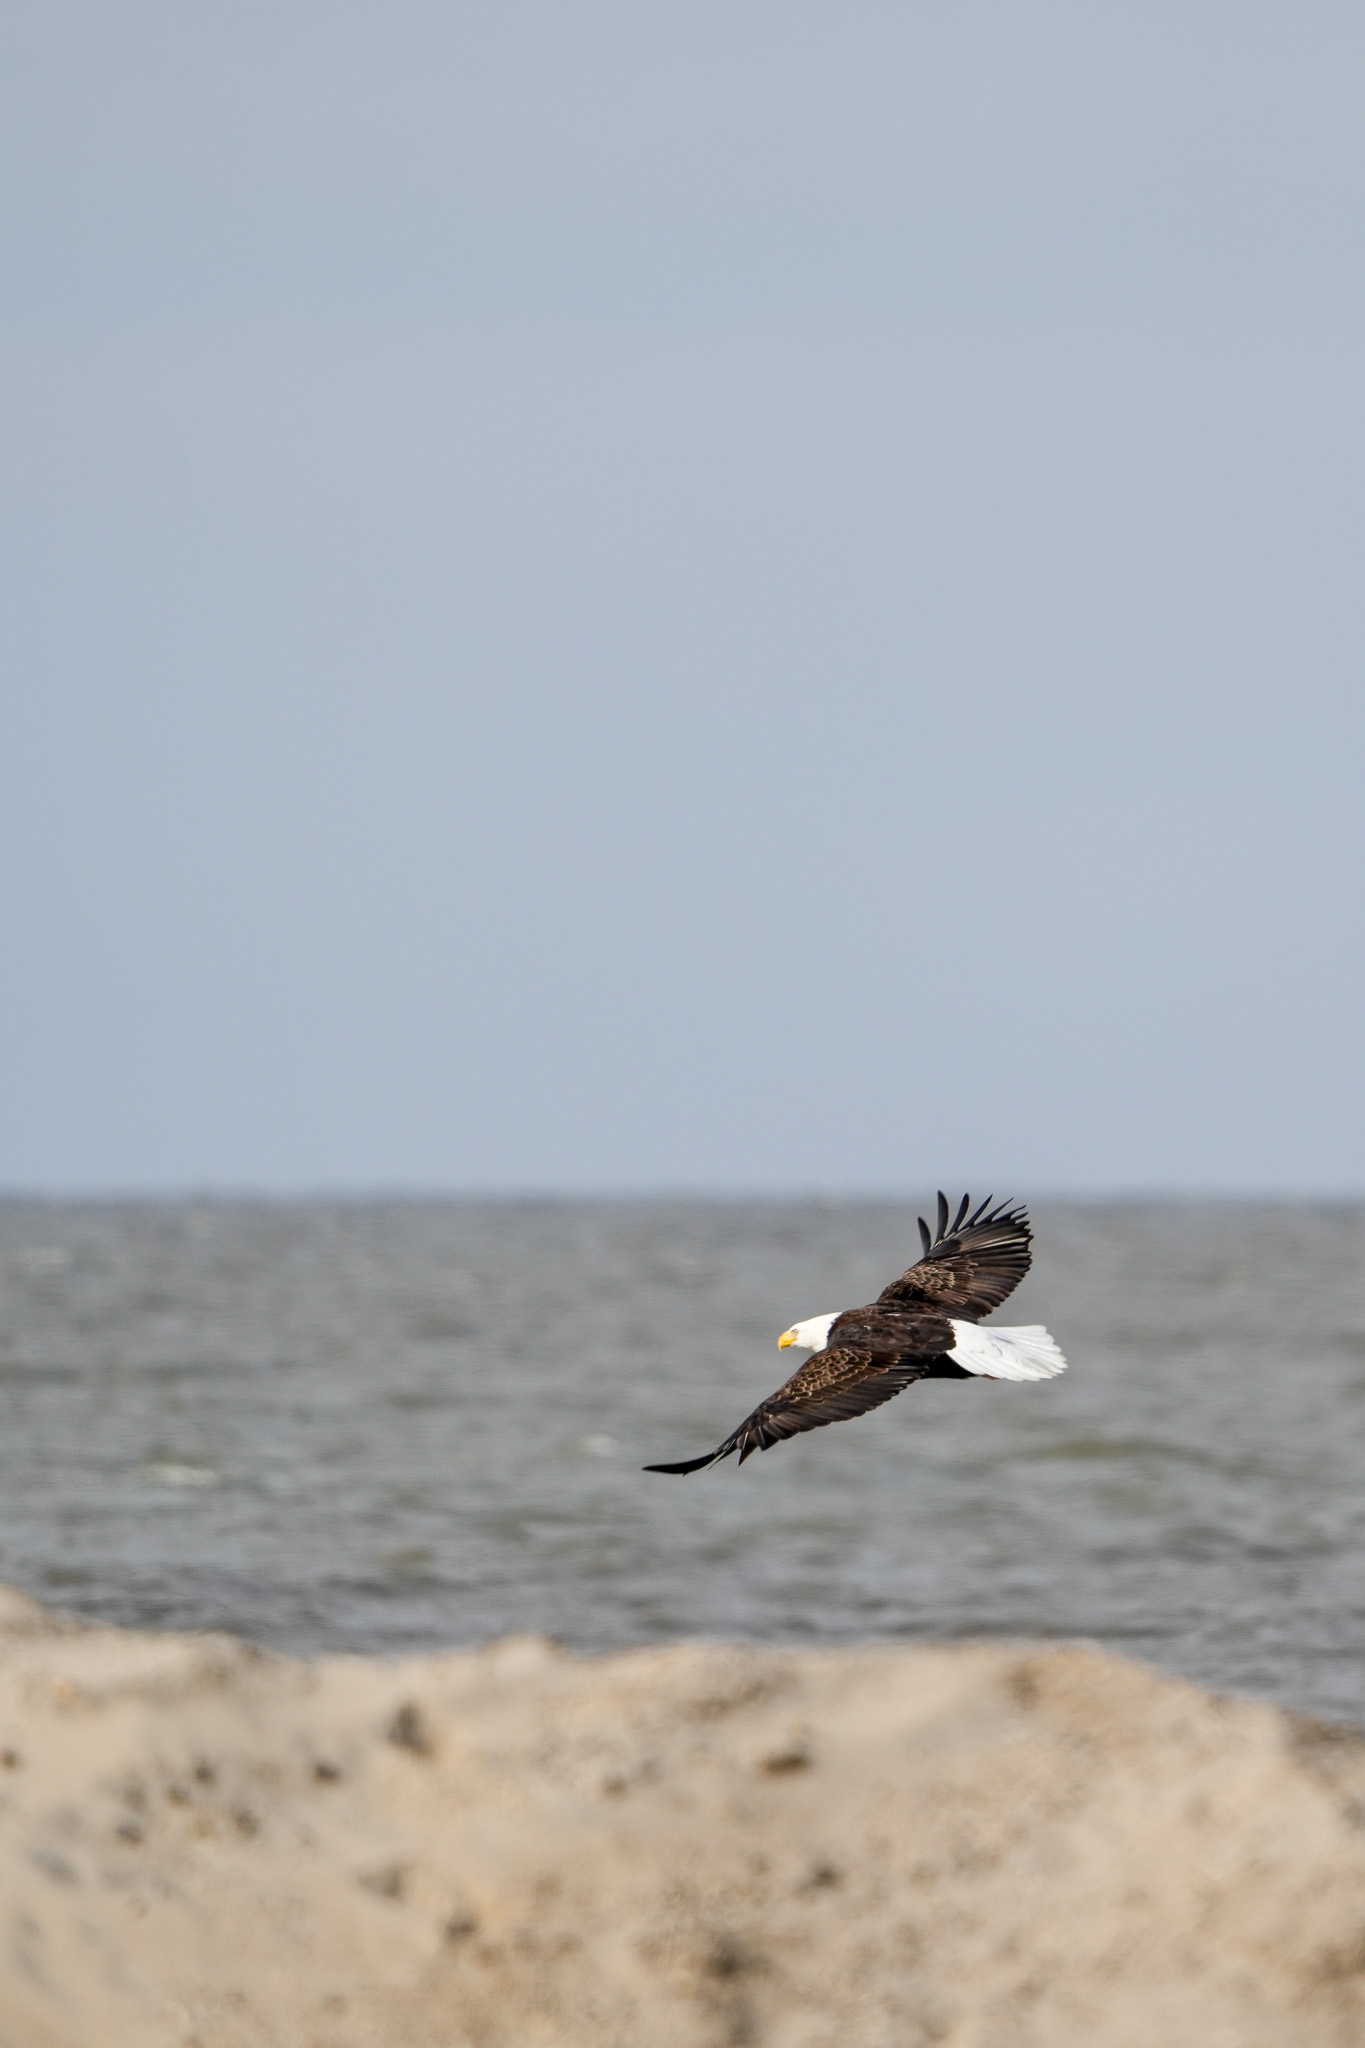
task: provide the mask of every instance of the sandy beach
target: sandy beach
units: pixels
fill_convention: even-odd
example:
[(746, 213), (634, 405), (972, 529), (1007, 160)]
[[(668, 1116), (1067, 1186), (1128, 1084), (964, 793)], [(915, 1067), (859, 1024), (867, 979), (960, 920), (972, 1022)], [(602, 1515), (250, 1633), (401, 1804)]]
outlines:
[(1155, 2041), (1211, 2048), (1345, 2048), (1365, 2036), (1365, 1740), (1263, 1705), (1228, 1701), (1086, 1647), (961, 1646), (791, 1652), (690, 1644), (586, 1660), (529, 1637), (415, 1660), (284, 1660), (214, 1636), (161, 1636), (80, 1625), (6, 1592), (0, 1641), (0, 1877), (6, 1933), (0, 2003), (5, 2048), (631, 2048), (918, 2048), (1150, 2048)]

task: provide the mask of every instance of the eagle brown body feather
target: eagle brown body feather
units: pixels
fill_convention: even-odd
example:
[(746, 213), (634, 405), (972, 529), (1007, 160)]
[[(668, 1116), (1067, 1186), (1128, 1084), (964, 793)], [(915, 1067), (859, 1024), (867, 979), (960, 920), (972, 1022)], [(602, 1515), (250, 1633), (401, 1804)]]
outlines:
[(974, 1321), (1002, 1303), (1030, 1268), (1031, 1229), (1023, 1207), (984, 1203), (969, 1217), (970, 1198), (964, 1197), (950, 1226), (948, 1201), (939, 1193), (936, 1234), (919, 1219), (924, 1255), (867, 1307), (842, 1312), (832, 1324), (825, 1348), (813, 1354), (711, 1454), (679, 1463), (647, 1466), (646, 1470), (677, 1474), (700, 1470), (738, 1451), (740, 1465), (753, 1454), (796, 1434), (869, 1412), (922, 1378), (967, 1378), (973, 1376), (947, 1355), (956, 1343), (951, 1318)]

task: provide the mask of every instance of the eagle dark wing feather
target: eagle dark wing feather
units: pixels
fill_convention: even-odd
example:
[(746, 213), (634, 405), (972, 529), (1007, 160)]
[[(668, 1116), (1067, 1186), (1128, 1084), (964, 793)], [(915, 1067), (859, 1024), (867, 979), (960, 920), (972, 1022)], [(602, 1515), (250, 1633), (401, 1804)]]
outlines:
[(702, 1458), (674, 1464), (647, 1466), (645, 1470), (681, 1474), (701, 1469), (738, 1451), (740, 1465), (751, 1455), (796, 1434), (860, 1415), (888, 1401), (917, 1379), (927, 1376), (937, 1361), (932, 1354), (880, 1353), (839, 1345), (816, 1353), (773, 1394), (756, 1408), (722, 1445)]
[(991, 1205), (990, 1198), (969, 1215), (970, 1198), (964, 1196), (950, 1225), (948, 1202), (941, 1192), (938, 1197), (937, 1230), (932, 1236), (923, 1218), (918, 1221), (925, 1255), (880, 1294), (877, 1305), (909, 1309), (931, 1307), (939, 1312), (977, 1320), (999, 1306), (1027, 1273), (1031, 1259), (1031, 1228), (1023, 1205)]

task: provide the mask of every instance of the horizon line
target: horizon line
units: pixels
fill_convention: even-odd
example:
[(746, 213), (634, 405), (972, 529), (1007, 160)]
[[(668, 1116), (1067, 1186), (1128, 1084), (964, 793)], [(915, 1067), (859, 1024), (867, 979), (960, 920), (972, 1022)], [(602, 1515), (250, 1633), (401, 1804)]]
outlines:
[[(409, 1182), (395, 1179), (371, 1182), (292, 1183), (281, 1185), (226, 1181), (42, 1185), (0, 1184), (0, 1206), (47, 1205), (329, 1205), (450, 1203), (512, 1206), (538, 1204), (697, 1203), (729, 1205), (748, 1203), (826, 1206), (917, 1204), (932, 1200), (938, 1183), (845, 1183), (829, 1186), (723, 1185), (712, 1182), (512, 1183), (504, 1185)], [(1001, 1180), (1005, 1199), (1065, 1206), (1216, 1203), (1365, 1206), (1365, 1185), (1296, 1182), (1240, 1184), (1135, 1182), (1039, 1183), (1026, 1193), (1016, 1192), (1016, 1182)]]

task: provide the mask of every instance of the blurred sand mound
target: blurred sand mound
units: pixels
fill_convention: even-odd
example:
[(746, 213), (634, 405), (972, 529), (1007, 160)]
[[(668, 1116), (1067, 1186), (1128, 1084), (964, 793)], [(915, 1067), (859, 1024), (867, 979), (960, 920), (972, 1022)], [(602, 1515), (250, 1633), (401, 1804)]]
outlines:
[(217, 1638), (162, 1637), (80, 1627), (6, 1594), (0, 1600), (0, 2043), (13, 2048), (616, 2048), (1187, 2048), (1309, 2048), (1365, 2042), (1365, 1741), (1258, 1706), (1227, 1702), (1089, 1649), (981, 1647), (792, 1653), (689, 1644), (592, 1661), (526, 1639), (401, 1663), (278, 1660)]

